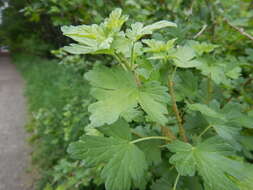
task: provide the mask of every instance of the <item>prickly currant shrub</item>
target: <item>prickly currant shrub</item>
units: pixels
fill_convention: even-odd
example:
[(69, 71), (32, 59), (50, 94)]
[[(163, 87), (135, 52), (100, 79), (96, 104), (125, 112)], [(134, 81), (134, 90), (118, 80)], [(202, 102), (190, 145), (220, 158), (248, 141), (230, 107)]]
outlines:
[(245, 139), (251, 138), (250, 133), (253, 127), (253, 114), (247, 111), (249, 104), (229, 96), (229, 93), (236, 88), (240, 82), (243, 64), (225, 56), (220, 55), (217, 50), (219, 46), (205, 42), (181, 40), (185, 44), (177, 43), (177, 38), (166, 41), (151, 39), (153, 33), (160, 29), (167, 30), (178, 25), (174, 23), (164, 20), (148, 25), (139, 22), (131, 24), (129, 28), (122, 27), (128, 18), (120, 9), (116, 9), (100, 24), (73, 26), (66, 26), (62, 27), (63, 34), (77, 42), (64, 47), (64, 51), (74, 54), (102, 54), (114, 57), (115, 61), (109, 64), (94, 64), (93, 69), (88, 71), (85, 75), (91, 86), (91, 94), (94, 98), (88, 109), (90, 113), (90, 123), (80, 140), (69, 145), (68, 151), (74, 159), (81, 160), (86, 163), (82, 170), (96, 166), (102, 166), (100, 175), (104, 182), (107, 190), (128, 190), (133, 189), (172, 190), (253, 190), (253, 167), (247, 162), (247, 158), (251, 155)]

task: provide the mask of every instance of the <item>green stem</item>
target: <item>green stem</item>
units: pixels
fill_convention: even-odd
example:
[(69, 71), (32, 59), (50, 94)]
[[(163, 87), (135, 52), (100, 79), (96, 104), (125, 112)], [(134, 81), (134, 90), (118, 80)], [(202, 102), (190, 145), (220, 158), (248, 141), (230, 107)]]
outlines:
[(176, 190), (177, 186), (180, 176), (180, 174), (178, 174), (175, 181), (173, 188), (173, 190)]
[(198, 137), (200, 138), (202, 136), (211, 128), (212, 128), (212, 125), (210, 125), (204, 129)]
[(172, 82), (174, 80), (177, 69), (177, 67), (176, 65), (172, 73), (171, 78)]
[(124, 65), (125, 69), (126, 67), (128, 71), (129, 70), (130, 72), (131, 68), (127, 62), (125, 60), (121, 59), (121, 57), (116, 53), (113, 54), (116, 59), (117, 59), (120, 64)]
[(116, 54), (113, 54), (113, 55), (122, 67), (126, 70), (128, 69), (125, 67), (125, 66)]
[(131, 130), (131, 133), (136, 136), (142, 138), (144, 137), (142, 135), (138, 133), (133, 130)]
[(131, 51), (131, 57), (130, 64), (131, 62), (131, 67), (133, 70), (134, 60), (134, 50), (135, 44), (133, 41)]
[(207, 102), (206, 103), (208, 104), (212, 98), (213, 89), (212, 84), (211, 76), (209, 74), (208, 79), (208, 93)]
[(129, 143), (133, 144), (144, 141), (149, 140), (159, 139), (162, 140), (167, 140), (171, 141), (172, 139), (167, 137), (161, 136), (148, 136), (150, 137), (145, 137), (134, 140)]
[(135, 81), (138, 87), (141, 87), (141, 82), (138, 74), (135, 70), (134, 73)]
[(169, 90), (171, 97), (172, 103), (172, 107), (176, 117), (178, 124), (179, 129), (179, 133), (182, 139), (186, 142), (189, 140), (187, 139), (185, 130), (183, 126), (183, 122), (178, 109), (176, 101), (176, 98), (173, 85), (173, 78), (176, 71), (176, 67), (174, 71), (175, 72), (173, 72), (171, 77), (169, 77), (168, 84)]
[(130, 67), (134, 74), (135, 80), (138, 87), (141, 87), (141, 82), (139, 76), (134, 67), (134, 52), (135, 42), (132, 42), (131, 53), (130, 63)]

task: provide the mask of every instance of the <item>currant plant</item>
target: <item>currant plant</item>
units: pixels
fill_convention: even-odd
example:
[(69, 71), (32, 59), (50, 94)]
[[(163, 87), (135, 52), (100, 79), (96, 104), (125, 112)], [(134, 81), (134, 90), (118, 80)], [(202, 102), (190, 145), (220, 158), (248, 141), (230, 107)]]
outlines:
[(110, 56), (116, 59), (109, 64), (95, 64), (92, 70), (88, 71), (85, 75), (91, 86), (91, 94), (94, 98), (88, 109), (90, 113), (90, 123), (80, 140), (71, 144), (68, 150), (72, 157), (83, 161), (87, 167), (101, 166), (101, 175), (107, 190), (129, 190), (134, 188), (160, 190), (167, 189), (196, 190), (200, 189), (211, 190), (253, 190), (253, 168), (244, 158), (244, 154), (248, 151), (242, 140), (248, 130), (253, 129), (253, 117), (245, 111), (248, 105), (233, 98), (228, 99), (227, 94), (236, 87), (236, 82), (240, 77), (242, 69), (241, 65), (226, 57), (218, 56), (215, 49), (220, 47), (211, 43), (184, 40), (184, 44), (177, 44), (177, 39), (163, 41), (150, 38), (155, 31), (161, 29), (166, 30), (171, 27), (178, 27), (175, 23), (164, 20), (148, 25), (139, 22), (130, 24), (130, 28), (125, 29), (124, 23), (128, 20), (128, 16), (122, 14), (121, 9), (116, 9), (100, 24), (73, 26), (66, 26), (62, 27), (63, 34), (77, 42), (64, 47), (64, 51), (74, 54), (101, 54)]

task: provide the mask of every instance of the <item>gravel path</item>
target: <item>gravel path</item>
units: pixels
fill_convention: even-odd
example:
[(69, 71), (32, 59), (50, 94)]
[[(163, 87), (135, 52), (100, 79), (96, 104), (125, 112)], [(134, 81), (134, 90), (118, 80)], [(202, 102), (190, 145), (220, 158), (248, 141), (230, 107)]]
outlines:
[(10, 64), (10, 60), (8, 56), (0, 56), (0, 190), (29, 190), (31, 189), (30, 185), (31, 177), (28, 176), (27, 171), (29, 160), (29, 150), (25, 140), (27, 138), (24, 127), (26, 114), (25, 111), (25, 101), (22, 90), (24, 85), (22, 80), (19, 74), (16, 70), (14, 65)]

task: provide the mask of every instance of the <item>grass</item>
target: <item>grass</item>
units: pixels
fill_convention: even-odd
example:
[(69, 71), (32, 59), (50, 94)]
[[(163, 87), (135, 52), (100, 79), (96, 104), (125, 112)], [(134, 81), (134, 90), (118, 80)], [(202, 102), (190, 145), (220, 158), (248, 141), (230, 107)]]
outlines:
[(57, 64), (57, 60), (51, 60), (43, 59), (39, 57), (26, 55), (22, 54), (23, 55), (13, 55), (13, 62), (21, 72), (26, 84), (25, 94), (27, 98), (28, 105), (29, 111), (37, 111), (41, 108), (52, 109), (50, 108), (58, 109), (62, 108), (67, 103), (70, 98), (80, 95), (85, 97), (88, 93), (88, 86), (86, 82), (81, 75), (75, 73), (69, 69), (68, 70), (61, 65)]

